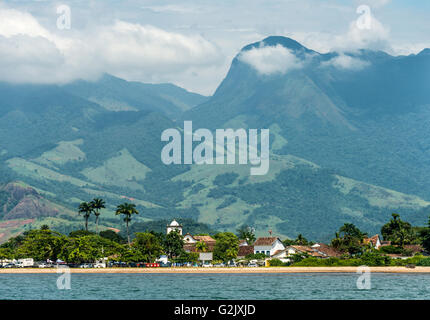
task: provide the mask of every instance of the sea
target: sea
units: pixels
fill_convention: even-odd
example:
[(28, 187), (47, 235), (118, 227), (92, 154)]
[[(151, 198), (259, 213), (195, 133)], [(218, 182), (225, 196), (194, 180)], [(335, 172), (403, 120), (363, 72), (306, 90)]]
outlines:
[(23, 300), (55, 299), (92, 300), (171, 299), (185, 300), (250, 299), (254, 300), (277, 299), (322, 299), (326, 300), (337, 299), (352, 300), (359, 299), (430, 299), (430, 274), (409, 274), (375, 273), (371, 274), (366, 286), (360, 285), (359, 275), (352, 273), (335, 273), (253, 274), (71, 274), (69, 279), (60, 274), (0, 274), (0, 299)]

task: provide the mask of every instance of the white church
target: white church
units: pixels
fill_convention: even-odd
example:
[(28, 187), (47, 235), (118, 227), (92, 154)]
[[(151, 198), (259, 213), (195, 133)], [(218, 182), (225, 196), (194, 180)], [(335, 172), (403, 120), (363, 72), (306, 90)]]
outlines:
[(166, 226), (166, 234), (168, 234), (173, 231), (175, 231), (179, 232), (180, 235), (182, 235), (182, 225), (181, 225), (174, 219), (170, 224)]

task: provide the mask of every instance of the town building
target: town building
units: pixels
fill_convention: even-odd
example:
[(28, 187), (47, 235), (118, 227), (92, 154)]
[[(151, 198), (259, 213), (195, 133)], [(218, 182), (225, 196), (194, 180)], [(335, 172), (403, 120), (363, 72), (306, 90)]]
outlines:
[(174, 219), (170, 224), (166, 226), (166, 234), (168, 234), (173, 231), (175, 231), (179, 232), (180, 235), (182, 235), (182, 225), (181, 225)]
[(378, 234), (377, 234), (373, 236), (369, 238), (370, 237), (366, 237), (363, 239), (363, 243), (367, 245), (368, 244), (369, 244), (375, 249), (379, 249), (380, 246), (381, 248), (382, 243)]
[(285, 247), (280, 238), (276, 237), (259, 237), (254, 244), (254, 254), (261, 253), (263, 253), (270, 257), (274, 255), (276, 251), (285, 250)]

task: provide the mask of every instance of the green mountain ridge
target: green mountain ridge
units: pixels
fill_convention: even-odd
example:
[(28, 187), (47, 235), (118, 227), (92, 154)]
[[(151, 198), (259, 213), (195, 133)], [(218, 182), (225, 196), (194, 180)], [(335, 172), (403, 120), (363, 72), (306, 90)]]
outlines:
[[(140, 214), (134, 218), (136, 223), (183, 218), (205, 223), (215, 230), (235, 230), (244, 223), (256, 227), (258, 235), (266, 235), (269, 229), (275, 234), (294, 238), (300, 233), (313, 240), (327, 240), (344, 222), (351, 222), (369, 232), (377, 232), (393, 211), (415, 224), (424, 224), (427, 220), (430, 195), (429, 144), (430, 94), (428, 89), (430, 57), (425, 51), (417, 55), (394, 57), (384, 53), (365, 50), (344, 54), (351, 58), (367, 62), (363, 69), (343, 69), (331, 64), (339, 53), (320, 54), (284, 37), (270, 37), (262, 41), (247, 46), (240, 52), (278, 45), (288, 48), (302, 63), (302, 67), (283, 73), (263, 75), (236, 56), (230, 70), (212, 97), (203, 97), (169, 84), (156, 85), (131, 82), (107, 75), (94, 83), (79, 81), (63, 86), (41, 86), (0, 84), (0, 91), (5, 97), (0, 104), (0, 138), (6, 142), (0, 149), (0, 182), (23, 181), (34, 189), (46, 200), (62, 208), (58, 214), (20, 217), (34, 220), (26, 228), (45, 222), (65, 231), (83, 224), (75, 212), (79, 203), (97, 197), (105, 199), (108, 205), (101, 218), (106, 227), (123, 228), (122, 222), (113, 213), (116, 205), (127, 200), (137, 204)], [(270, 170), (266, 176), (250, 176), (248, 165), (164, 165), (159, 157), (164, 144), (160, 140), (161, 132), (168, 128), (182, 128), (184, 120), (193, 120), (193, 128), (270, 128), (271, 149)], [(8, 209), (2, 219), (11, 220)]]

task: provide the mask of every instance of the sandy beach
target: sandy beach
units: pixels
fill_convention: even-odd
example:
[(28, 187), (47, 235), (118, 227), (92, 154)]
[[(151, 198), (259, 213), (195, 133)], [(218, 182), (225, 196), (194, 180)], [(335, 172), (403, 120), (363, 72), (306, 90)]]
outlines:
[[(177, 267), (175, 268), (90, 268), (86, 269), (80, 268), (70, 268), (70, 273), (101, 274), (125, 273), (159, 274), (219, 274), (250, 274), (287, 273), (357, 273), (357, 267), (270, 267), (250, 268), (246, 267), (232, 268), (197, 268), (189, 267), (183, 268)], [(370, 267), (370, 271), (376, 273), (430, 273), (430, 267), (417, 267), (413, 268), (399, 267)], [(57, 273), (57, 268), (11, 268), (5, 269), (1, 268), (0, 274), (38, 274)]]

